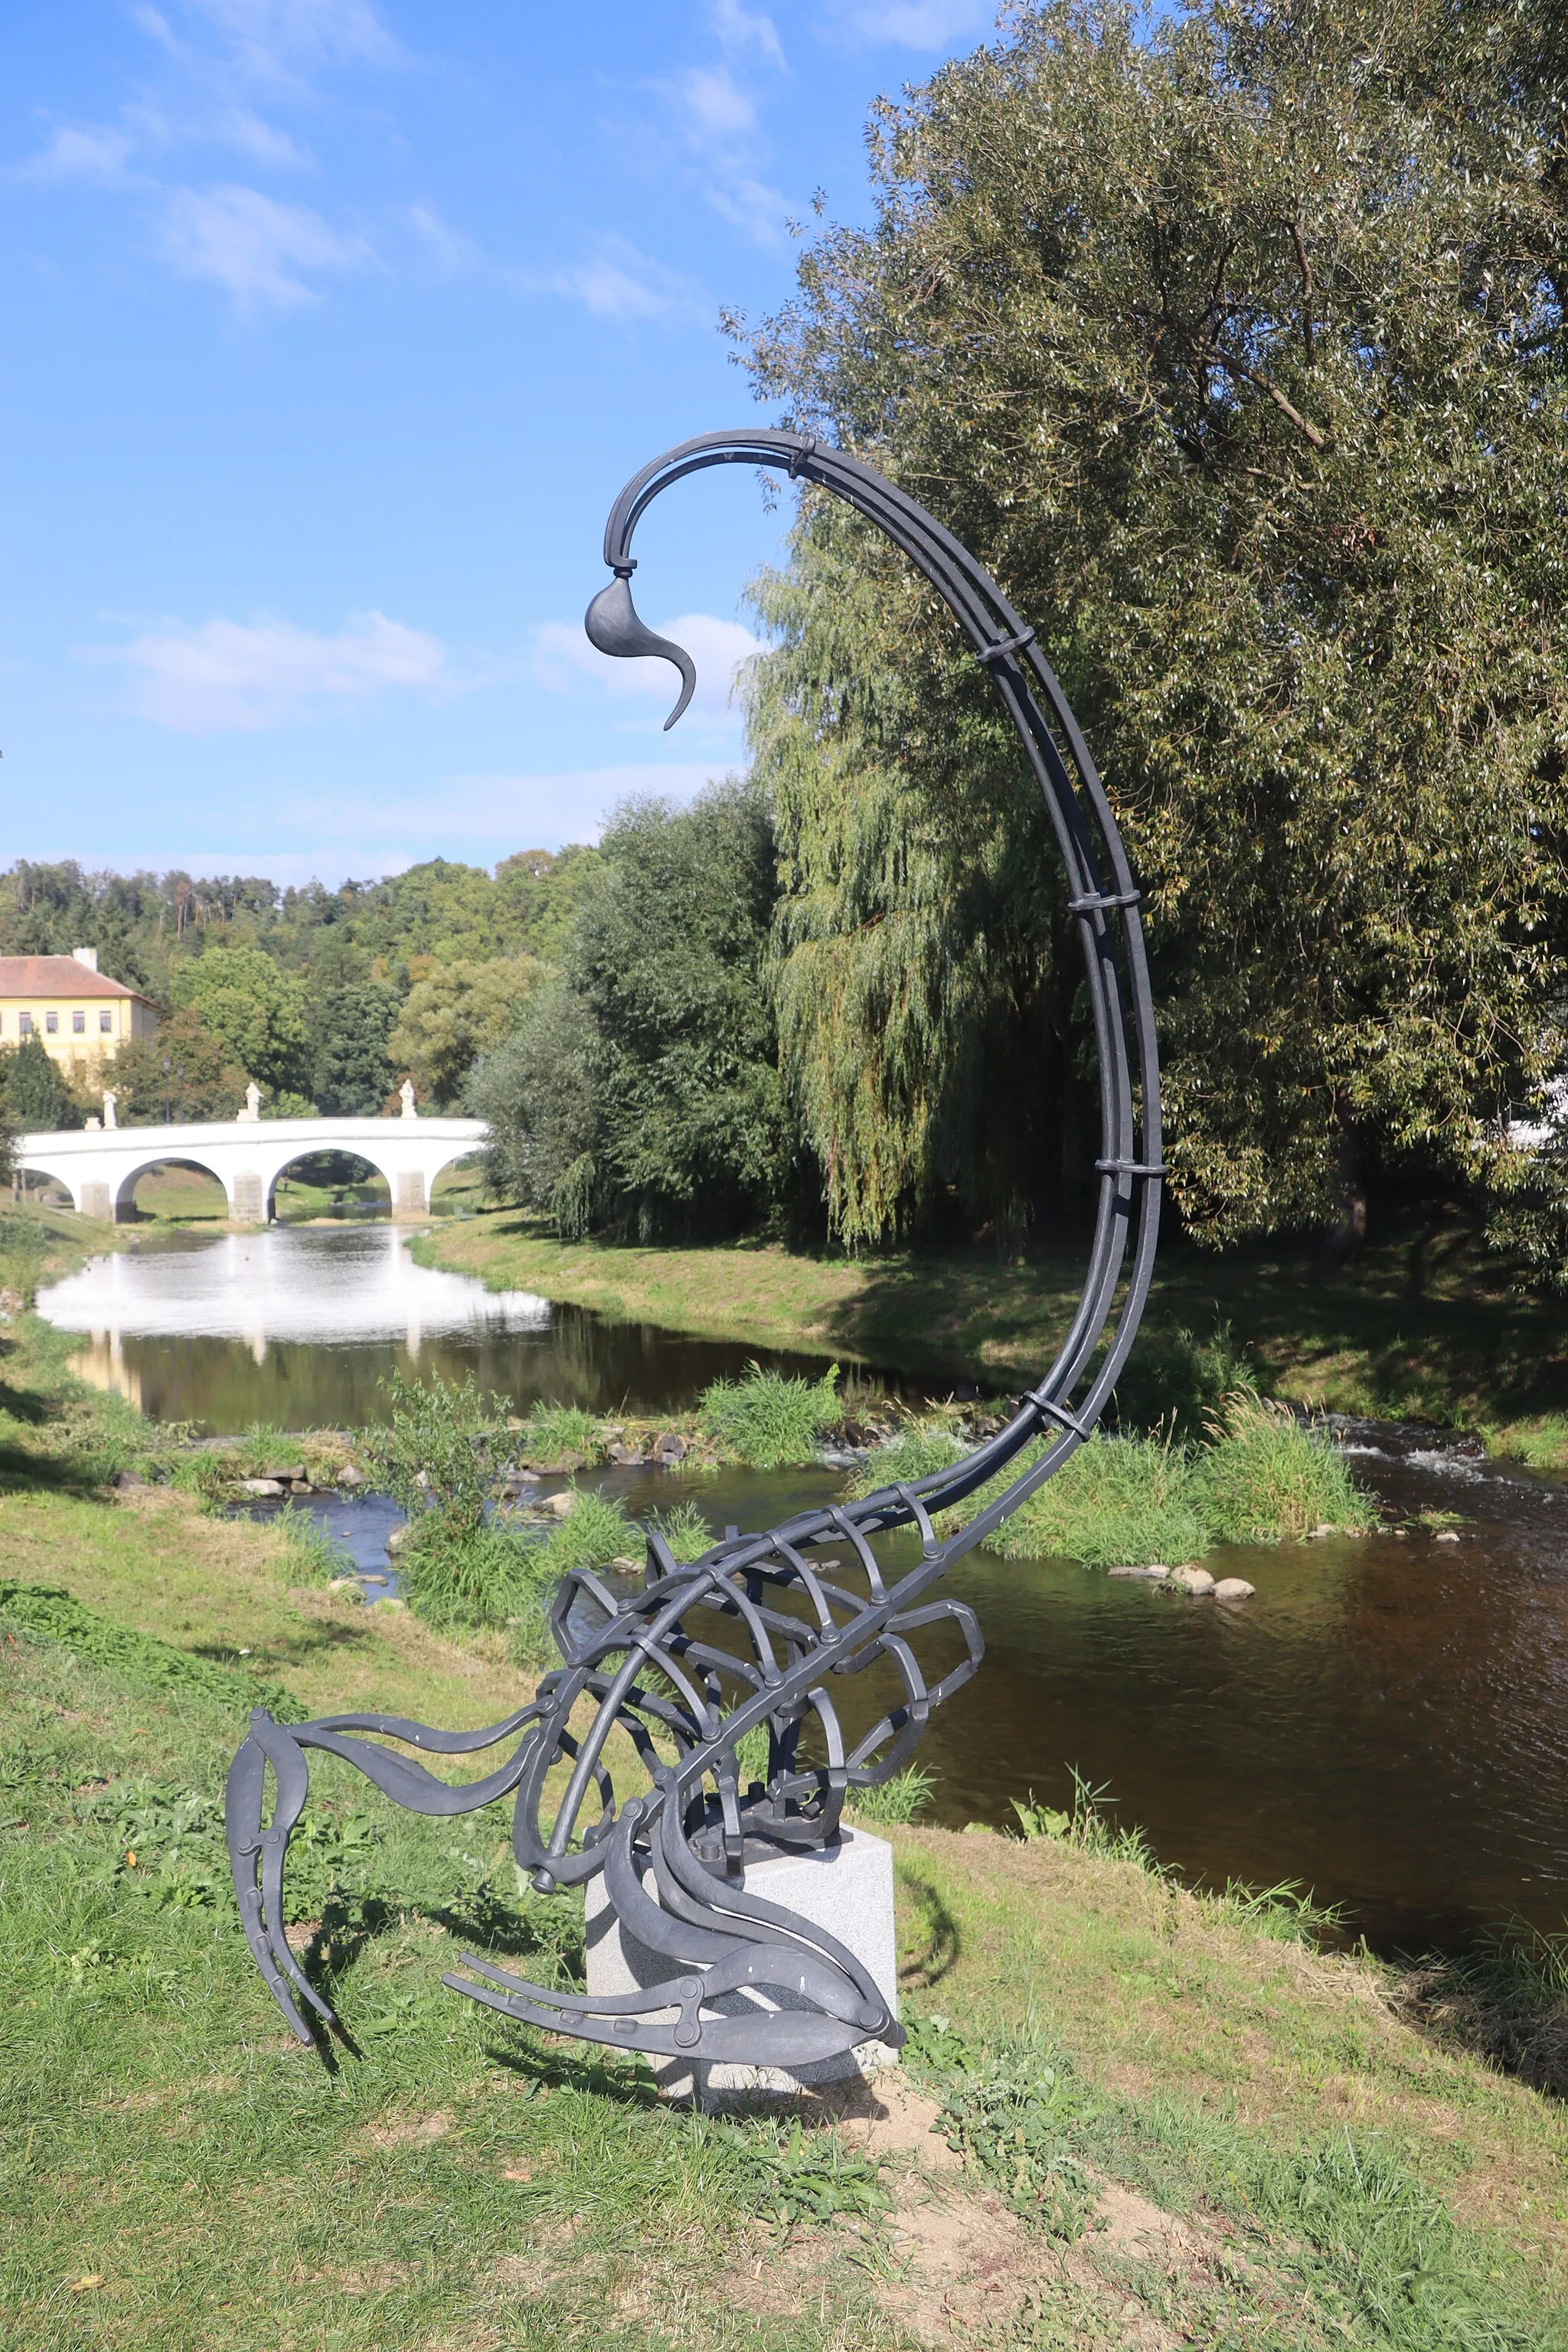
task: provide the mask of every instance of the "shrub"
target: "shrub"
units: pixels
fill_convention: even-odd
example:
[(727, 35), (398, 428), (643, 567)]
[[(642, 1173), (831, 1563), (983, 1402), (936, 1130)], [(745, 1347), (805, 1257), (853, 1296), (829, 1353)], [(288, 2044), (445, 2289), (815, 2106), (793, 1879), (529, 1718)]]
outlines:
[(1226, 1400), (1219, 1414), (1209, 1423), (1210, 1443), (1195, 1460), (1194, 1484), (1198, 1505), (1216, 1539), (1254, 1543), (1301, 1537), (1322, 1523), (1363, 1532), (1376, 1523), (1376, 1513), (1358, 1488), (1342, 1457), (1323, 1436), (1303, 1425), (1287, 1406), (1265, 1401), (1250, 1391), (1237, 1391)]
[(763, 1370), (754, 1360), (742, 1381), (717, 1381), (705, 1391), (698, 1411), (702, 1430), (746, 1466), (765, 1470), (801, 1465), (814, 1458), (821, 1433), (839, 1418), (841, 1408), (837, 1391), (839, 1371), (835, 1364), (818, 1382)]
[(482, 1393), (470, 1375), (460, 1386), (438, 1382), (427, 1387), (394, 1374), (379, 1383), (392, 1403), (388, 1422), (364, 1431), (361, 1448), (374, 1480), (387, 1490), (414, 1524), (431, 1513), (440, 1515), (447, 1535), (477, 1534), (484, 1527), (486, 1508), (499, 1486), (504, 1455), (503, 1400)]
[(1008, 1557), (1076, 1557), (1090, 1567), (1185, 1562), (1205, 1551), (1211, 1545), (1187, 1449), (1173, 1440), (1096, 1435), (1084, 1445), (989, 1538), (988, 1548)]

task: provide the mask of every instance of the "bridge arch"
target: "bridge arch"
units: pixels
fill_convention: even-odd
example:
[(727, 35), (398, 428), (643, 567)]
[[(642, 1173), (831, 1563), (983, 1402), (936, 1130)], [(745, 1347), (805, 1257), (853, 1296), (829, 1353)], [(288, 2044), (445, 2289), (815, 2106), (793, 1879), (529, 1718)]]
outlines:
[(47, 1156), (18, 1150), (13, 1161), (16, 1177), (23, 1182), (28, 1180), (58, 1183), (66, 1190), (73, 1208), (79, 1213), (82, 1206), (79, 1185), (67, 1165), (50, 1166)]
[(121, 1223), (136, 1221), (135, 1189), (140, 1179), (160, 1166), (192, 1167), (211, 1177), (223, 1187), (231, 1216), (234, 1213), (234, 1195), (232, 1187), (216, 1159), (205, 1159), (199, 1151), (163, 1148), (144, 1158), (137, 1158), (121, 1176), (112, 1194), (112, 1221)]
[(396, 1199), (396, 1187), (391, 1171), (378, 1160), (374, 1152), (362, 1148), (357, 1140), (353, 1144), (334, 1143), (310, 1143), (292, 1150), (288, 1158), (279, 1160), (265, 1181), (264, 1219), (270, 1224), (276, 1215), (276, 1195), (279, 1183), (301, 1164), (330, 1158), (353, 1161), (369, 1171), (386, 1186), (389, 1203)]

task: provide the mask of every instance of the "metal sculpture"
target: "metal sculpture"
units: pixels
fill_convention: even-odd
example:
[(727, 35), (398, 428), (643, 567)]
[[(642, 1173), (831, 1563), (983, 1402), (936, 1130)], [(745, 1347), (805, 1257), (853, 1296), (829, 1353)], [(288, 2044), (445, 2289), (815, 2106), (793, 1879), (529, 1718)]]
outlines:
[[(857, 458), (794, 431), (714, 434), (682, 445), (640, 471), (615, 502), (604, 545), (615, 578), (587, 609), (586, 634), (605, 654), (669, 659), (683, 681), (668, 727), (690, 702), (696, 670), (684, 650), (645, 627), (631, 599), (632, 535), (651, 500), (684, 476), (720, 464), (770, 467), (841, 496), (889, 535), (943, 598), (997, 687), (1038, 781), (1060, 852), (1082, 948), (1098, 1055), (1101, 1133), (1098, 1214), (1081, 1299), (1054, 1362), (998, 1433), (949, 1469), (848, 1502), (814, 1507), (760, 1535), (730, 1531), (694, 1565), (677, 1565), (657, 1528), (648, 1532), (644, 1589), (624, 1599), (590, 1571), (564, 1579), (549, 1621), (563, 1663), (505, 1723), (456, 1734), (395, 1717), (352, 1714), (284, 1727), (258, 1708), (228, 1777), (226, 1828), (245, 1931), (261, 1972), (297, 2036), (337, 2021), (287, 1946), (283, 1909), (285, 1853), (308, 1792), (307, 1749), (338, 1756), (412, 1811), (455, 1817), (516, 1792), (513, 1852), (539, 1891), (581, 1885), (600, 1872), (623, 1928), (668, 1964), (660, 1981), (630, 1994), (598, 1996), (537, 1986), (472, 1955), (445, 1982), (510, 2017), (569, 2036), (673, 2058), (798, 2067), (873, 2040), (901, 2041), (883, 1995), (856, 1955), (816, 1926), (743, 1890), (742, 1868), (761, 1856), (831, 1845), (848, 1794), (884, 1782), (907, 1764), (931, 1712), (976, 1672), (984, 1646), (972, 1610), (935, 1591), (950, 1569), (1053, 1475), (1090, 1434), (1124, 1364), (1143, 1307), (1155, 1253), (1162, 1174), (1157, 1060), (1136, 887), (1089, 750), (1033, 634), (976, 560), (916, 502)], [(862, 1739), (847, 1747), (828, 1684), (881, 1663), (894, 1669), (902, 1694)], [(509, 1759), (485, 1778), (454, 1786), (384, 1738), (434, 1757), (462, 1757), (515, 1738)], [(649, 1785), (618, 1806), (604, 1754), (615, 1727), (629, 1734)], [(910, 1638), (940, 1622), (959, 1632), (964, 1655), (931, 1685)], [(889, 1587), (873, 1549), (875, 1538), (913, 1525), (922, 1541), (920, 1563)], [(938, 1532), (942, 1516), (995, 1485), (1010, 1466), (1015, 1475), (955, 1532)], [(766, 1775), (742, 1782), (741, 1742), (766, 1730)], [(714, 2011), (735, 1995), (795, 2005)], [(268, 1767), (277, 1784), (269, 1824), (261, 1819)]]

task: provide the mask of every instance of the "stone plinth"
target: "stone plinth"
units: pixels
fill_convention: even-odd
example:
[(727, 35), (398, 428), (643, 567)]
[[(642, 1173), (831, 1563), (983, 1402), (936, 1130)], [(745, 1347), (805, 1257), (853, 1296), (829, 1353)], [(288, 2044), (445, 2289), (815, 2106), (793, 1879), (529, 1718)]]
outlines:
[(114, 1203), (110, 1190), (107, 1183), (90, 1181), (82, 1182), (80, 1212), (83, 1215), (107, 1222), (114, 1222)]
[(233, 1174), (230, 1192), (230, 1215), (236, 1221), (258, 1223), (265, 1221), (268, 1213), (267, 1190), (259, 1171), (242, 1170)]
[[(741, 1882), (743, 1891), (784, 1907), (831, 1934), (860, 1960), (875, 1980), (894, 2017), (898, 2012), (892, 1853), (888, 1842), (862, 1832), (845, 1832), (837, 1846), (826, 1851), (780, 1855), (746, 1866)], [(750, 2097), (788, 2097), (808, 2084), (868, 2075), (898, 2062), (896, 2049), (870, 2041), (834, 2058), (811, 2062), (795, 2069), (723, 2063), (697, 2063), (683, 2057), (650, 2061), (662, 2095), (708, 2105), (731, 2105)], [(688, 1970), (627, 1936), (613, 1910), (601, 1875), (587, 1883), (585, 1910), (587, 1982), (590, 1994), (616, 1994), (659, 1983)], [(713, 2010), (730, 2015), (805, 2005), (787, 1995), (750, 1988), (717, 1998)], [(651, 1895), (655, 1885), (650, 1868), (644, 1880)], [(679, 2011), (658, 2013), (674, 2023)]]
[(398, 1222), (421, 1220), (428, 1213), (428, 1201), (425, 1177), (419, 1171), (405, 1171), (398, 1173), (394, 1194), (394, 1216)]

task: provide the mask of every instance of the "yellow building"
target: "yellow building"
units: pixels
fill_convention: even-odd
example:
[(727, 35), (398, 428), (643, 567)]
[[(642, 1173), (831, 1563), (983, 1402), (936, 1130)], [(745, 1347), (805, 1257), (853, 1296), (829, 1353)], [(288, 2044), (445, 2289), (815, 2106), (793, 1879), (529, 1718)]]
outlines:
[(68, 956), (0, 957), (0, 1048), (15, 1048), (29, 1036), (37, 1036), (50, 1057), (61, 1065), (112, 1058), (125, 1042), (154, 1034), (156, 1018), (153, 1003), (141, 993), (97, 971), (97, 950), (83, 948)]

